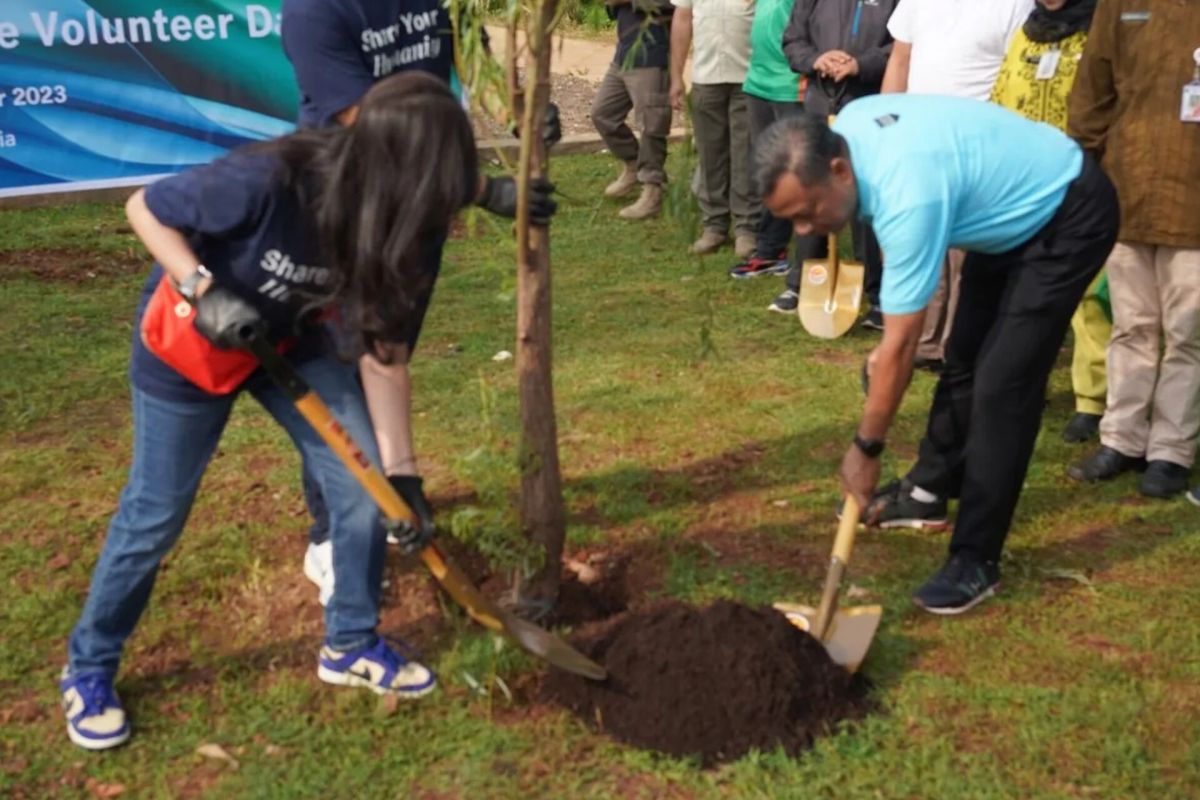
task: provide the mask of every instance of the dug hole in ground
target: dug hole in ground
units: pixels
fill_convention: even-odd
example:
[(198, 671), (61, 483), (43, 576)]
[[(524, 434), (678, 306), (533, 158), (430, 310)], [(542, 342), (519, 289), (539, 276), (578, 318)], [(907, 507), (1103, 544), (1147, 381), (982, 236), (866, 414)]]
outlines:
[(614, 571), (585, 581), (574, 575), (565, 576), (557, 622), (586, 622), (570, 638), (576, 648), (608, 669), (609, 680), (597, 683), (553, 668), (541, 684), (540, 700), (563, 706), (600, 731), (630, 745), (675, 756), (697, 757), (705, 767), (736, 759), (751, 751), (780, 748), (793, 755), (809, 748), (817, 737), (832, 732), (839, 721), (861, 719), (870, 711), (869, 682), (834, 663), (820, 642), (791, 624), (780, 612), (768, 607), (758, 609), (723, 600), (702, 608), (668, 600), (626, 612), (622, 568), (618, 564)]

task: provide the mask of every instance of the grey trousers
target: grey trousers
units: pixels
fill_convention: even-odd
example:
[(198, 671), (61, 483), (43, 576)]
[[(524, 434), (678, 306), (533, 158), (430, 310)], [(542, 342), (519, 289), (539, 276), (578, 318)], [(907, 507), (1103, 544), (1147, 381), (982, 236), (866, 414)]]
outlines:
[(753, 189), (750, 166), (750, 124), (747, 99), (739, 84), (695, 84), (692, 88), (692, 106), (694, 137), (700, 163), (701, 189), (698, 197), (704, 228), (727, 234), (731, 219), (737, 235), (756, 236), (761, 208), (759, 199)]
[[(669, 100), (669, 77), (667, 69), (652, 67), (624, 70), (614, 63), (609, 66), (592, 104), (591, 117), (594, 125), (610, 152), (623, 161), (637, 163), (638, 179), (641, 183), (659, 185), (664, 182), (664, 167), (672, 115)], [(640, 143), (626, 121), (631, 108), (635, 112), (636, 122), (642, 133)]]

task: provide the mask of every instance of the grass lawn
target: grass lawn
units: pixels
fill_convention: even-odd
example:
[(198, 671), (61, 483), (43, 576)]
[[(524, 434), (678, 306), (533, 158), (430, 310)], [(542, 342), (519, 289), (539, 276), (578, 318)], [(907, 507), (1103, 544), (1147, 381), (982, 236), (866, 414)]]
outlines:
[[(884, 623), (863, 671), (874, 681), (881, 710), (864, 723), (835, 732), (798, 760), (765, 752), (713, 770), (624, 748), (532, 698), (540, 665), (509, 647), (501, 649), (439, 596), (417, 564), (393, 562), (382, 629), (413, 641), (440, 671), (442, 689), (418, 704), (396, 708), (365, 693), (324, 687), (313, 670), (322, 627), (315, 589), (300, 574), (307, 522), (295, 458), (280, 431), (250, 401), (240, 401), (181, 541), (161, 570), (153, 600), (128, 648), (118, 684), (136, 730), (130, 745), (106, 754), (87, 754), (67, 742), (54, 684), (125, 474), (130, 441), (126, 366), (134, 300), (148, 264), (114, 204), (0, 212), (0, 585), (0, 797), (818, 798), (1195, 798), (1200, 777), (1200, 511), (1182, 502), (1146, 502), (1130, 479), (1084, 488), (1065, 480), (1065, 463), (1081, 454), (1058, 437), (1072, 406), (1065, 357), (1053, 377), (1046, 419), (1008, 550), (1002, 594), (963, 618), (941, 621), (916, 610), (908, 596), (944, 557), (945, 535), (913, 532), (862, 534), (849, 575), (859, 597), (885, 605)], [(835, 470), (861, 408), (857, 369), (874, 337), (858, 331), (835, 343), (809, 339), (794, 318), (765, 313), (779, 280), (730, 281), (728, 253), (700, 262), (682, 256), (687, 238), (677, 219), (638, 224), (615, 219), (616, 204), (596, 199), (616, 171), (610, 159), (589, 156), (557, 159), (554, 179), (567, 195), (554, 226), (556, 389), (572, 554), (630, 556), (634, 607), (668, 596), (699, 603), (724, 596), (750, 603), (817, 598), (834, 525)], [(513, 248), (503, 231), (482, 221), (474, 238), (453, 241), (414, 366), (416, 434), (436, 508), (490, 552), (506, 546), (517, 441), (514, 362), (492, 360), (514, 344)], [(884, 474), (904, 469), (914, 455), (933, 381), (919, 375), (892, 434)], [(475, 690), (495, 674), (516, 696)], [(214, 745), (238, 763), (197, 754)]]

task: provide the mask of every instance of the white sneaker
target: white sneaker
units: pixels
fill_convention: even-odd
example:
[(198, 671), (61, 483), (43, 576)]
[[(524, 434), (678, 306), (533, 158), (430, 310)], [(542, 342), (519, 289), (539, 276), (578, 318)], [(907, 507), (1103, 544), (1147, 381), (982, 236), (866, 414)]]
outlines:
[(60, 683), (62, 705), (67, 721), (68, 735), (72, 742), (88, 750), (103, 750), (118, 746), (129, 738), (130, 730), (125, 712), (108, 676), (100, 672), (86, 672), (73, 675), (64, 667)]
[(406, 699), (415, 699), (428, 694), (436, 688), (436, 677), (427, 667), (420, 663), (406, 658), (392, 649), (381, 637), (372, 645), (356, 651), (342, 653), (325, 646), (320, 651), (318, 663), (318, 678), (324, 682), (336, 685), (368, 688), (377, 694), (393, 694)]
[(326, 606), (334, 591), (334, 574), (332, 560), (332, 540), (327, 540), (319, 544), (309, 543), (304, 559), (303, 566), (304, 575), (318, 587), (319, 591), (318, 599), (322, 606)]

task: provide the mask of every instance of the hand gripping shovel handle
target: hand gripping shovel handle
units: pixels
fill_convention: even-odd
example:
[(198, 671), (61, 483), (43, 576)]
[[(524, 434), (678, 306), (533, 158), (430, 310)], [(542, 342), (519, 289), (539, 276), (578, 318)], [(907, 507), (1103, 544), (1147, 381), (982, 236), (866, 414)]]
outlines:
[[(320, 398), (296, 372), (288, 361), (277, 353), (261, 330), (257, 328), (241, 332), (242, 342), (259, 360), (270, 377), (289, 397), (318, 434), (342, 461), (387, 517), (394, 519), (413, 519), (412, 512), (379, 469), (374, 466)], [(583, 656), (553, 635), (502, 610), (479, 591), (457, 565), (432, 541), (418, 555), (446, 592), (480, 624), (493, 631), (504, 634), (524, 648), (564, 669), (596, 680), (606, 677), (604, 668)]]
[(823, 640), (836, 610), (838, 593), (842, 577), (850, 558), (859, 521), (860, 511), (857, 501), (852, 495), (846, 494), (827, 574), (814, 625), (811, 634), (819, 640)]

